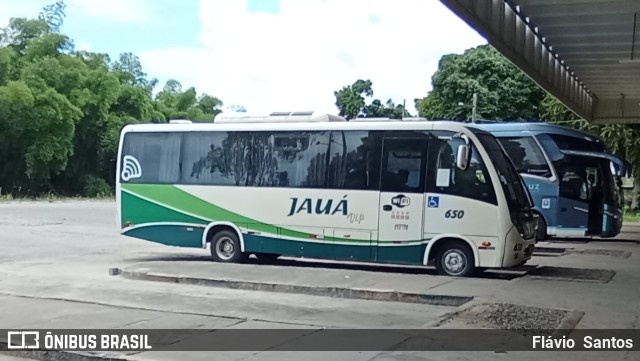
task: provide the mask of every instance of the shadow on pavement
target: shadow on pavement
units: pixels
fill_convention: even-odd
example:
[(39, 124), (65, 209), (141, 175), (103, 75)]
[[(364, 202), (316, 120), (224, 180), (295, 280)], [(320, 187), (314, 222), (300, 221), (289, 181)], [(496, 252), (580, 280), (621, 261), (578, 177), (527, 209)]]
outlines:
[(546, 242), (560, 244), (577, 244), (600, 243), (627, 243), (640, 244), (640, 241), (638, 240), (626, 238), (551, 238), (546, 240)]
[[(250, 265), (270, 265), (282, 267), (312, 268), (318, 268), (344, 270), (350, 270), (385, 273), (437, 275), (435, 268), (428, 266), (399, 265), (389, 264), (351, 263), (345, 263), (340, 261), (299, 259), (286, 257), (270, 261), (260, 260), (252, 256), (246, 263)], [(127, 262), (141, 263), (158, 261), (173, 262), (213, 262), (210, 256), (206, 255), (165, 255), (158, 256), (153, 255), (126, 259)], [(499, 270), (486, 270), (478, 274), (475, 278), (505, 280), (510, 280), (524, 276), (526, 271), (537, 266), (520, 266), (522, 267)]]

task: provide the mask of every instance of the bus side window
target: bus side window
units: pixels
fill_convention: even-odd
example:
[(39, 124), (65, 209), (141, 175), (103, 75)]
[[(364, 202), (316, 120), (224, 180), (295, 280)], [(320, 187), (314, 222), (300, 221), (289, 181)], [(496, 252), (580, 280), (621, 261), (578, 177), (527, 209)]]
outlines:
[(552, 173), (551, 168), (546, 159), (542, 151), (533, 137), (534, 136), (522, 136), (520, 137), (498, 137), (497, 139), (503, 147), (519, 173), (523, 173), (533, 175), (544, 177), (551, 177)]
[(424, 188), (422, 180), (424, 177), (424, 171), (426, 164), (426, 142), (419, 139), (407, 139), (392, 138), (384, 140), (383, 151), (383, 164), (381, 182), (381, 191), (386, 192), (407, 192), (422, 193)]
[(378, 190), (380, 177), (380, 159), (382, 136), (381, 132), (373, 131), (347, 130), (349, 131), (332, 131), (331, 138), (331, 151), (328, 175), (328, 188), (335, 189)]
[(427, 180), (427, 191), (429, 192), (453, 195), (475, 199), (497, 205), (497, 201), (491, 180), (485, 165), (476, 148), (472, 146), (471, 156), (469, 167), (464, 171), (456, 167), (456, 159), (458, 147), (462, 143), (462, 139), (439, 137), (441, 138), (433, 138), (430, 143), (429, 160), (430, 165)]
[(123, 182), (136, 183), (175, 183), (179, 181), (180, 175), (180, 150), (182, 139), (181, 133), (162, 133), (158, 132), (140, 133), (132, 132), (125, 136), (122, 152), (123, 159), (121, 160), (123, 169), (120, 176)]

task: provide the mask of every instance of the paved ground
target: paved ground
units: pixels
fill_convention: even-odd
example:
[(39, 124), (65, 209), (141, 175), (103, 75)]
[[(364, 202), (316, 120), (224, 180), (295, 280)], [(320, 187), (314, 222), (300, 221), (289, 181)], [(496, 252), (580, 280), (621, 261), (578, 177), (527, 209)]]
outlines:
[[(207, 262), (206, 251), (177, 249), (118, 236), (113, 202), (20, 202), (0, 204), (0, 305), (0, 328), (230, 328), (335, 327), (358, 328), (417, 328), (438, 326), (447, 314), (482, 303), (509, 303), (585, 312), (576, 328), (639, 328), (640, 303), (636, 301), (640, 295), (640, 225), (629, 226), (617, 240), (571, 241), (549, 241), (538, 246), (550, 248), (549, 252), (535, 256), (531, 263), (536, 266), (607, 270), (593, 279), (584, 273), (563, 274), (563, 270), (549, 268), (537, 276), (518, 271), (510, 274), (488, 273), (483, 278), (462, 280), (432, 275), (433, 271), (346, 265), (328, 265), (317, 262), (281, 261), (272, 265), (220, 265)], [(159, 273), (201, 277), (212, 276), (250, 282), (295, 283), (299, 285), (365, 289), (474, 297), (473, 301), (459, 307), (403, 302), (392, 302), (329, 297), (296, 293), (279, 293), (133, 280), (107, 274), (110, 267), (139, 271), (145, 267)], [(388, 353), (370, 352), (298, 354), (294, 353), (256, 352), (191, 353), (146, 352), (127, 357), (140, 360), (207, 359), (300, 359), (329, 358), (358, 360), (513, 359), (515, 354), (473, 353)], [(544, 358), (561, 359), (640, 359), (637, 353), (545, 353)], [(540, 359), (540, 355), (525, 352), (514, 359)]]

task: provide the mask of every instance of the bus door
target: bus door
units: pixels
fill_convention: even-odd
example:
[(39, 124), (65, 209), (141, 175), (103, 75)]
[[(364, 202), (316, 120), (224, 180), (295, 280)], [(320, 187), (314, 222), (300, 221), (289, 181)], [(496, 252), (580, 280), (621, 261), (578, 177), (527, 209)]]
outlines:
[(378, 240), (374, 259), (384, 262), (421, 263), (423, 256), (419, 251), (423, 233), (422, 224), (424, 208), (424, 187), (427, 151), (427, 140), (414, 138), (384, 138), (383, 143), (381, 178), (381, 188), (379, 209)]
[(571, 157), (571, 162), (583, 165), (586, 176), (588, 188), (588, 230), (587, 234), (596, 236), (613, 237), (619, 233), (622, 225), (622, 218), (623, 198), (617, 177), (621, 174), (628, 174), (629, 170), (628, 162), (614, 155), (600, 152), (563, 151), (564, 154)]
[(585, 167), (589, 188), (589, 210), (588, 235), (608, 237), (617, 235), (621, 219), (616, 213), (616, 209), (621, 209), (620, 201), (617, 187), (614, 176), (611, 172), (609, 160), (601, 158), (586, 158), (590, 163)]
[(593, 168), (586, 165), (583, 157), (565, 157), (565, 161), (560, 166), (558, 170), (559, 184), (559, 196), (557, 204), (557, 236), (578, 237), (587, 235), (589, 227), (590, 201), (589, 203), (590, 191), (588, 175), (592, 174)]

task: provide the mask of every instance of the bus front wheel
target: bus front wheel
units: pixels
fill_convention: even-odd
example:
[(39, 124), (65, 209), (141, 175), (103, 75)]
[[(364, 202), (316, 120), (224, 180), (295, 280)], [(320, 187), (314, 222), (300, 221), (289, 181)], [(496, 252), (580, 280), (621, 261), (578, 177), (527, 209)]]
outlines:
[(211, 240), (210, 247), (212, 257), (215, 262), (234, 263), (244, 262), (249, 256), (241, 251), (241, 247), (239, 239), (235, 232), (228, 230), (222, 230), (215, 233)]
[(536, 227), (535, 235), (535, 239), (536, 243), (541, 242), (546, 240), (547, 236), (547, 226), (546, 222), (541, 214), (538, 214), (537, 229)]
[(443, 275), (461, 277), (467, 277), (475, 274), (476, 270), (474, 263), (474, 256), (469, 246), (461, 241), (451, 241), (444, 244), (437, 250), (435, 266), (438, 274)]

